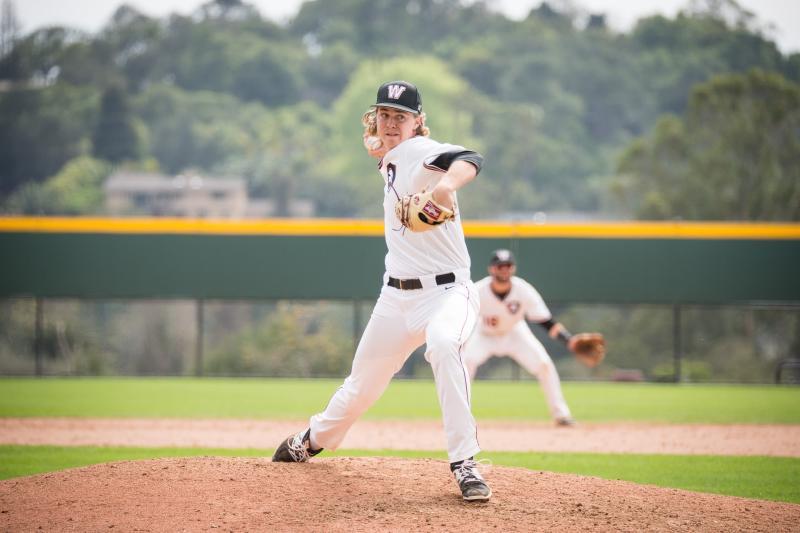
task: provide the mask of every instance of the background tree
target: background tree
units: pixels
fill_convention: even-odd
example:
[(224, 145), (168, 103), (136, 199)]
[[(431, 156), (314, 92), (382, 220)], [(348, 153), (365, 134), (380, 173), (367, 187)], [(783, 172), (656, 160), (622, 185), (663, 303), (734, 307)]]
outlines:
[(101, 213), (104, 199), (102, 185), (111, 172), (111, 166), (105, 162), (84, 156), (68, 161), (57, 174), (42, 183), (29, 182), (24, 185), (9, 197), (5, 205), (5, 210), (9, 213), (35, 215), (85, 215)]
[(22, 184), (40, 182), (56, 173), (65, 162), (85, 152), (91, 124), (96, 113), (97, 93), (92, 87), (54, 86), (41, 89), (19, 89), (0, 93), (0, 183), (0, 195), (6, 196)]
[(258, 104), (244, 104), (231, 95), (206, 91), (188, 91), (166, 84), (150, 86), (133, 100), (134, 113), (148, 126), (151, 153), (165, 172), (177, 173), (190, 167), (212, 172), (225, 167), (232, 160), (245, 158), (257, 150), (259, 127), (266, 119), (269, 110)]
[[(800, 82), (800, 54), (782, 55), (763, 28), (732, 0), (706, 0), (694, 3), (674, 18), (652, 17), (640, 20), (631, 33), (615, 33), (602, 22), (602, 14), (588, 13), (573, 2), (545, 2), (517, 22), (489, 10), (482, 1), (464, 5), (456, 0), (346, 0), (334, 3), (308, 0), (293, 19), (283, 25), (264, 19), (252, 5), (240, 0), (211, 0), (190, 15), (149, 18), (128, 5), (120, 7), (97, 35), (64, 28), (44, 28), (20, 37), (9, 54), (0, 58), (0, 79), (14, 89), (0, 94), (0, 197), (5, 197), (25, 182), (39, 182), (56, 173), (65, 162), (88, 151), (98, 123), (97, 92), (122, 84), (131, 97), (130, 122), (139, 140), (139, 157), (152, 157), (166, 173), (194, 168), (210, 172), (246, 166), (253, 191), (265, 192), (278, 183), (274, 155), (256, 156), (259, 151), (270, 152), (260, 128), (271, 119), (309, 99), (329, 114), (311, 121), (330, 136), (317, 147), (318, 136), (292, 137), (294, 144), (309, 143), (314, 149), (294, 148), (290, 173), (315, 186), (304, 192), (329, 216), (374, 216), (379, 209), (358, 196), (374, 172), (358, 141), (359, 117), (383, 77), (412, 79), (422, 86), (435, 135), (481, 148), (488, 159), (482, 179), (462, 201), (473, 217), (529, 216), (536, 211), (582, 213), (568, 216), (627, 216), (615, 203), (613, 176), (619, 155), (632, 140), (653, 129), (662, 114), (684, 115), (692, 87), (720, 74), (744, 73), (755, 67), (782, 74), (788, 81)], [(87, 95), (85, 102), (69, 103), (76, 92)], [(75, 109), (87, 104), (93, 105), (88, 114)], [(54, 110), (47, 100), (60, 101)]]
[(123, 4), (114, 13), (93, 43), (103, 49), (106, 56), (124, 78), (126, 86), (133, 92), (141, 91), (156, 76), (154, 72), (163, 53), (161, 46), (165, 31), (164, 25), (157, 19), (148, 17), (129, 5)]
[(101, 101), (98, 121), (93, 134), (93, 152), (96, 157), (113, 163), (120, 163), (127, 160), (132, 161), (142, 158), (140, 140), (135, 127), (126, 90), (120, 85), (113, 85), (104, 91)]
[(619, 190), (633, 200), (639, 218), (674, 218), (724, 220), (800, 220), (800, 101), (800, 85), (788, 81), (779, 74), (755, 70), (746, 74), (718, 76), (694, 89), (685, 117), (666, 117), (661, 119), (650, 136), (638, 140), (627, 149), (620, 162), (619, 170), (631, 180)]

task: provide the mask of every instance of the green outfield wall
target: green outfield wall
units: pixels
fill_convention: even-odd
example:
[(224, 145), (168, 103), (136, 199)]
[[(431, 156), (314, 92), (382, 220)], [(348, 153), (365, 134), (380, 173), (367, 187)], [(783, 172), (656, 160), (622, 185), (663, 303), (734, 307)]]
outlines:
[[(325, 220), (271, 220), (243, 222), (131, 219), (0, 218), (0, 297), (87, 298), (316, 299), (374, 299), (380, 288), (385, 246), (381, 221)], [(565, 224), (533, 224), (494, 222), (465, 224), (474, 280), (485, 275), (485, 266), (492, 249), (510, 248), (518, 255), (518, 275), (533, 281), (548, 301), (599, 303), (707, 304), (800, 302), (800, 224), (629, 223)]]

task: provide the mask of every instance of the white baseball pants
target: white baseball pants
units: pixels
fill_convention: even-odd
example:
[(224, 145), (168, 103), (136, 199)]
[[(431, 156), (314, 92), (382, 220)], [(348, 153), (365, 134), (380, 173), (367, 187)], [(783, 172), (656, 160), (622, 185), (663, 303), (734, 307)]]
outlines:
[(519, 321), (507, 334), (494, 336), (484, 334), (478, 327), (465, 344), (463, 358), (473, 379), (478, 368), (493, 355), (510, 357), (531, 374), (536, 376), (542, 388), (551, 415), (554, 419), (572, 417), (561, 388), (560, 379), (552, 360), (543, 346), (533, 334), (528, 326), (524, 321)]
[(479, 297), (467, 274), (463, 281), (437, 286), (432, 277), (422, 277), (423, 289), (402, 290), (386, 286), (386, 277), (378, 300), (357, 348), (350, 374), (335, 393), (324, 411), (313, 416), (310, 422), (312, 447), (334, 450), (339, 446), (352, 424), (382, 395), (394, 375), (417, 347), (427, 342), (425, 358), (431, 364), (442, 414), (448, 454), (450, 462), (464, 460), (479, 452), (476, 425), (470, 406), (470, 378), (461, 357), (462, 346), (475, 326), (479, 307)]

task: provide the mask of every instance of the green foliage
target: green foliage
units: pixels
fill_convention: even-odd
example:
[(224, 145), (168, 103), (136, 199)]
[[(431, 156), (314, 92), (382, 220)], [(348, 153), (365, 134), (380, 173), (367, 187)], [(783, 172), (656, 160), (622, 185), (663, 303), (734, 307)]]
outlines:
[(666, 117), (661, 119), (650, 136), (638, 140), (630, 146), (620, 160), (619, 169), (630, 181), (619, 187), (636, 205), (640, 218), (726, 219), (731, 220), (800, 220), (800, 182), (797, 178), (797, 162), (800, 157), (800, 142), (796, 133), (800, 127), (800, 85), (790, 82), (778, 74), (755, 70), (743, 75), (720, 76), (695, 88), (684, 118)]
[(468, 42), (480, 35), (492, 31), (498, 31), (510, 24), (504, 17), (490, 13), (481, 1), (466, 6), (457, 0), (426, 0), (411, 2), (396, 2), (389, 0), (344, 0), (334, 3), (317, 0), (303, 3), (298, 14), (290, 24), (291, 33), (300, 36), (310, 36), (323, 47), (342, 42), (349, 42), (360, 54), (382, 57), (391, 57), (410, 52), (426, 52), (444, 36), (458, 42)]
[(189, 92), (166, 85), (154, 85), (139, 95), (134, 102), (136, 112), (148, 126), (150, 131), (151, 152), (166, 172), (177, 173), (188, 168), (199, 168), (211, 171), (257, 150), (257, 141), (261, 124), (266, 120), (267, 111), (258, 104), (243, 105), (231, 95), (209, 92)]
[(140, 143), (130, 110), (127, 94), (122, 86), (115, 85), (106, 89), (102, 96), (98, 120), (93, 133), (93, 152), (96, 157), (113, 163), (121, 163), (125, 161), (136, 161), (142, 157)]
[(111, 172), (111, 167), (105, 162), (85, 156), (81, 156), (67, 162), (61, 170), (42, 184), (34, 183), (26, 184), (11, 196), (5, 204), (6, 210), (12, 213), (34, 215), (80, 215), (99, 214), (102, 210), (104, 198), (102, 184)]
[[(49, 371), (54, 373), (103, 375), (107, 372), (109, 361), (104, 357), (100, 341), (87, 325), (84, 306), (79, 303), (47, 304), (47, 311), (42, 326), (39, 349)], [(33, 300), (20, 300), (0, 306), (0, 357), (5, 367), (13, 372), (30, 373), (34, 367), (35, 331), (31, 326), (34, 320), (35, 304)]]
[(0, 195), (6, 195), (24, 183), (40, 182), (54, 174), (69, 160), (86, 153), (85, 147), (94, 118), (98, 93), (91, 87), (80, 87), (68, 85), (57, 85), (43, 89), (20, 89), (0, 93), (0, 122), (3, 126), (0, 130)]
[[(468, 217), (527, 216), (538, 210), (626, 214), (627, 206), (613, 202), (619, 192), (632, 196), (642, 217), (788, 219), (774, 199), (782, 194), (796, 204), (785, 170), (794, 157), (786, 142), (772, 135), (756, 159), (757, 170), (776, 190), (759, 199), (758, 185), (744, 184), (737, 194), (755, 198), (749, 208), (734, 193), (726, 191), (721, 202), (708, 201), (706, 189), (670, 195), (631, 183), (631, 175), (611, 180), (619, 154), (631, 140), (649, 131), (677, 142), (695, 132), (673, 127), (671, 115), (685, 117), (690, 90), (714, 76), (748, 72), (754, 68), (781, 74), (792, 83), (800, 82), (800, 55), (784, 57), (751, 17), (734, 2), (699, 4), (671, 19), (659, 16), (641, 19), (630, 34), (615, 34), (606, 27), (602, 14), (594, 14), (585, 25), (568, 4), (538, 6), (523, 20), (513, 21), (488, 9), (486, 3), (451, 0), (396, 2), (384, 0), (307, 1), (284, 26), (264, 19), (248, 3), (211, 0), (189, 14), (153, 19), (128, 6), (120, 6), (97, 36), (55, 26), (20, 37), (11, 52), (0, 59), (0, 123), (0, 197), (19, 189), (29, 204), (44, 204), (40, 190), (27, 184), (50, 177), (69, 160), (90, 150), (89, 139), (94, 139), (94, 154), (112, 161), (155, 159), (162, 170), (173, 174), (186, 169), (245, 173), (254, 194), (280, 194), (281, 206), (294, 195), (312, 198), (323, 216), (377, 216), (380, 210), (368, 185), (378, 178), (361, 145), (359, 120), (381, 82), (400, 77), (416, 82), (422, 89), (434, 138), (481, 150), (487, 158), (483, 175), (460, 199)], [(748, 155), (727, 159), (722, 151), (711, 145), (708, 162), (719, 174), (744, 179), (754, 165)], [(727, 122), (719, 119), (705, 130), (735, 131), (740, 118), (752, 131), (773, 126), (769, 120), (748, 122), (744, 108)], [(691, 150), (677, 149), (663, 165), (676, 165), (663, 181), (695, 163)], [(110, 108), (108, 98), (119, 85), (130, 90), (130, 115), (124, 112), (124, 98)], [(288, 124), (301, 124), (284, 143), (263, 130), (275, 125), (285, 136)], [(729, 134), (719, 143), (748, 143), (745, 129), (736, 140)], [(292, 145), (290, 171), (279, 163)], [(97, 98), (105, 91), (107, 110), (102, 111)], [(328, 113), (306, 112), (312, 102)], [(785, 102), (786, 86), (772, 95)], [(693, 204), (725, 204), (698, 210)], [(629, 151), (646, 150), (640, 140)], [(667, 112), (666, 124), (654, 124)]]
[(111, 172), (111, 167), (104, 162), (87, 157), (82, 157), (69, 161), (58, 174), (48, 180), (44, 185), (46, 191), (58, 200), (59, 214), (96, 214), (101, 210), (103, 199), (102, 184)]
[[(115, 357), (107, 357), (109, 366), (123, 375), (183, 375), (188, 373), (189, 364), (184, 355), (194, 353), (195, 346), (194, 325), (196, 309), (192, 302), (173, 302), (167, 306), (152, 306), (145, 302), (135, 302), (128, 305), (104, 305), (94, 309), (97, 316), (96, 323), (108, 325), (108, 337), (103, 337), (105, 347)], [(93, 375), (87, 372), (78, 375)]]
[(192, 91), (200, 90), (231, 93), (245, 100), (258, 100), (268, 105), (275, 106), (297, 101), (300, 87), (299, 69), (305, 59), (296, 45), (284, 42), (283, 32), (273, 25), (262, 20), (252, 11), (243, 14), (247, 18), (229, 17), (225, 12), (215, 13), (206, 9), (198, 21), (190, 17), (172, 16), (167, 32), (149, 40), (155, 51), (147, 77), (154, 81), (170, 78), (181, 88)]
[(8, 300), (0, 302), (0, 361), (2, 361), (4, 372), (11, 375), (31, 375), (34, 371), (34, 328), (30, 326), (35, 322), (35, 300), (30, 299)]
[(123, 4), (114, 13), (108, 23), (100, 33), (99, 38), (96, 42), (106, 50), (107, 55), (113, 59), (114, 64), (119, 65), (128, 87), (138, 90), (146, 83), (161, 55), (158, 48), (165, 31), (164, 27), (157, 19), (149, 18), (127, 4)]
[(691, 14), (681, 13), (674, 19), (657, 16), (641, 19), (631, 34), (632, 45), (643, 52), (637, 60), (644, 72), (641, 80), (644, 88), (658, 97), (661, 111), (679, 113), (684, 110), (692, 86), (706, 81), (711, 73), (732, 72), (744, 72), (755, 67), (781, 72), (798, 82), (797, 72), (792, 76), (786, 60), (771, 41), (744, 27), (736, 27), (726, 22), (722, 14), (707, 13)]
[(326, 174), (324, 166), (308, 167), (308, 162), (319, 156), (330, 134), (330, 122), (326, 112), (315, 104), (309, 102), (268, 111), (264, 110), (260, 123), (253, 125), (256, 129), (254, 143), (247, 151), (235, 159), (230, 159), (223, 165), (217, 165), (226, 174), (244, 176), (249, 182), (251, 195), (271, 197), (276, 203), (276, 216), (289, 216), (289, 202), (297, 196), (319, 198), (317, 206), (321, 215), (330, 214), (343, 215), (326, 197), (319, 195), (318, 189), (331, 181)]
[(310, 57), (304, 68), (304, 75), (306, 82), (306, 92), (312, 100), (327, 108), (332, 104), (341, 93), (361, 61), (361, 57), (346, 43), (338, 43), (325, 47), (318, 51), (310, 52)]
[[(567, 352), (561, 352), (565, 357), (559, 365), (572, 364), (569, 375), (575, 377), (582, 376), (607, 379), (613, 379), (617, 370), (639, 370), (646, 379), (658, 379), (664, 376), (664, 371), (671, 379), (673, 366), (673, 314), (670, 308), (662, 306), (637, 306), (632, 309), (624, 306), (602, 305), (604, 306), (570, 306), (562, 312), (555, 312), (559, 320), (574, 331), (602, 331), (607, 340), (609, 353), (605, 362), (590, 373), (574, 363), (574, 358)], [(562, 350), (548, 339), (543, 341), (549, 350)]]
[(210, 375), (259, 375), (303, 377), (341, 375), (348, 370), (352, 359), (352, 341), (338, 324), (335, 316), (316, 313), (314, 308), (306, 306), (279, 304), (274, 312), (266, 316), (262, 322), (246, 333), (230, 336), (210, 354), (205, 369)]
[(0, 59), (0, 78), (8, 80), (15, 80), (42, 79), (59, 74), (62, 56), (69, 47), (76, 42), (84, 39), (80, 32), (60, 27), (47, 27), (35, 31), (16, 42), (14, 47), (8, 55)]

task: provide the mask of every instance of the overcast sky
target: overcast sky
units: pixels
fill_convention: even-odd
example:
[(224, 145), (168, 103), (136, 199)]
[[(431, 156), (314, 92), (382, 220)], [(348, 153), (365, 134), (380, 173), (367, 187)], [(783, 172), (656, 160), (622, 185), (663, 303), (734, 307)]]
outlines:
[[(12, 0), (25, 33), (41, 26), (56, 24), (79, 28), (92, 32), (96, 31), (104, 24), (119, 5), (126, 3), (149, 15), (161, 17), (173, 12), (187, 14), (206, 0), (130, 0), (126, 2), (115, 0)], [(800, 52), (800, 0), (737, 0), (740, 5), (756, 14), (760, 21), (774, 26), (770, 34), (783, 52)], [(605, 13), (610, 26), (619, 30), (627, 30), (639, 18), (656, 13), (674, 16), (689, 0), (575, 0), (575, 3), (594, 13)], [(296, 13), (303, 0), (247, 0), (252, 4), (256, 5), (264, 16), (277, 21), (284, 21)], [(523, 18), (532, 7), (540, 4), (542, 0), (493, 0), (492, 4), (512, 18)]]

